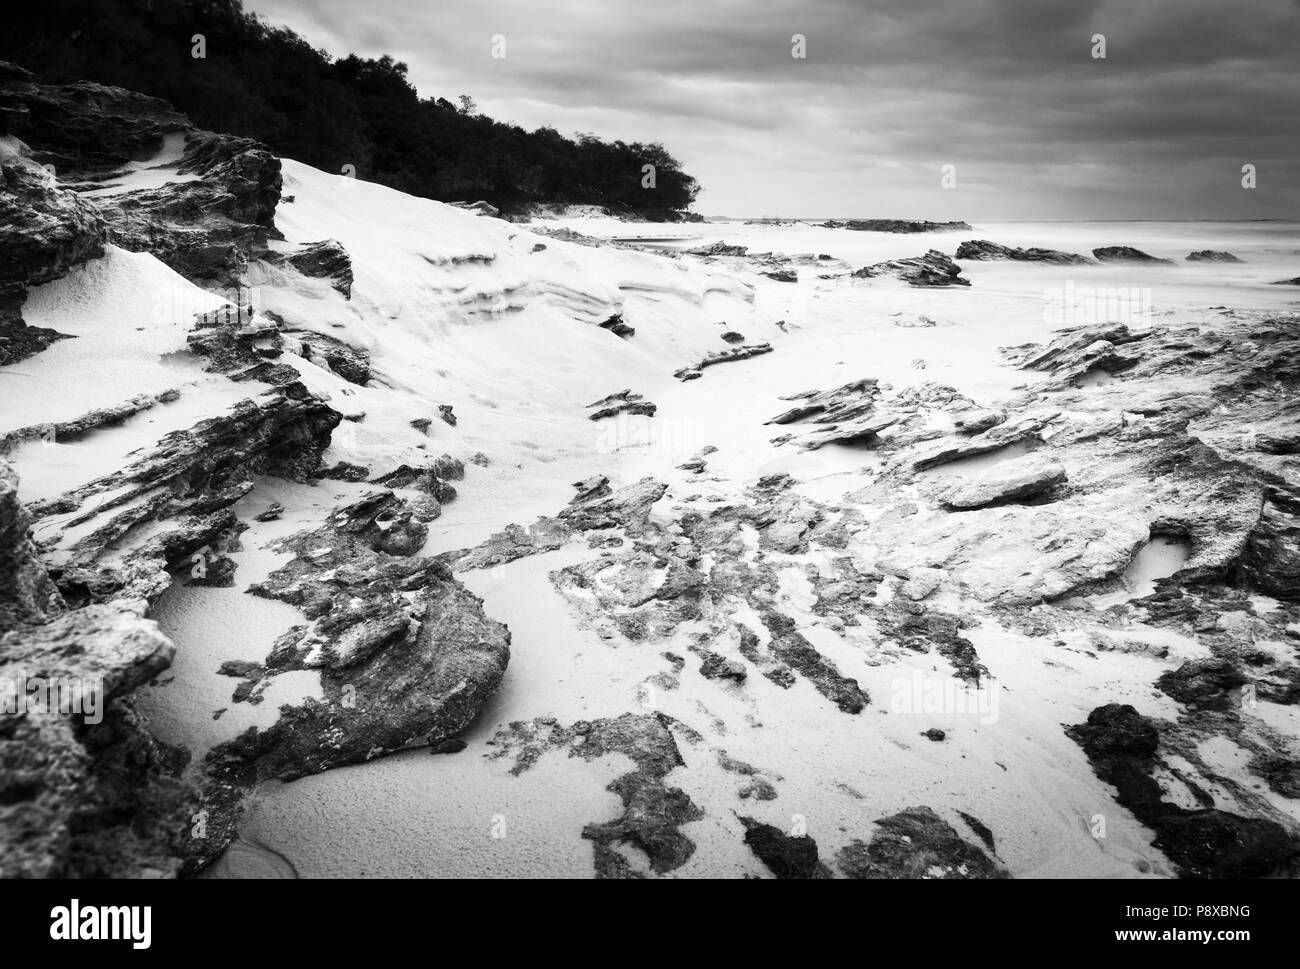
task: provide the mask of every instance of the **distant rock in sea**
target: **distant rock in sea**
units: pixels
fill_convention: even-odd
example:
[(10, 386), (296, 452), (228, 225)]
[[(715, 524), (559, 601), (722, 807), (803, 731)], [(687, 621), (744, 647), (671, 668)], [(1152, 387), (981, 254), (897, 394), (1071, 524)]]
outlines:
[(1173, 264), (1171, 260), (1155, 257), (1135, 248), (1127, 246), (1098, 247), (1091, 252), (1098, 261), (1105, 263), (1138, 263), (1161, 264)]
[(838, 228), (859, 231), (869, 231), (899, 233), (916, 233), (967, 230), (973, 228), (967, 223), (958, 221), (954, 222), (938, 222), (886, 219), (873, 219), (869, 220), (850, 220), (844, 221), (828, 220), (820, 225), (825, 228)]
[(956, 258), (980, 261), (990, 261), (1001, 260), (1043, 262), (1061, 265), (1081, 265), (1092, 264), (1094, 260), (1082, 255), (1049, 249), (1009, 247), (985, 240), (968, 240), (959, 246), (956, 253)]
[(920, 287), (931, 287), (957, 285), (969, 287), (970, 281), (960, 276), (961, 268), (947, 255), (937, 250), (929, 250), (925, 255), (886, 261), (857, 270), (851, 274), (855, 278), (870, 278), (891, 275), (910, 285)]
[(1244, 261), (1227, 251), (1202, 250), (1192, 252), (1186, 257), (1186, 261), (1191, 262), (1236, 263), (1240, 263)]
[(1300, 286), (1300, 276), (1298, 276), (1293, 278), (1274, 281), (1272, 285), (1295, 285)]

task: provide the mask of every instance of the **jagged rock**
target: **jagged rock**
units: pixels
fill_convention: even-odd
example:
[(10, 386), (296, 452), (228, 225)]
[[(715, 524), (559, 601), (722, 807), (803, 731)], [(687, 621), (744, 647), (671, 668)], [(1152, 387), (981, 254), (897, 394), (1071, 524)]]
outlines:
[(426, 434), (433, 421), (429, 418), (417, 418), (410, 421), (409, 425), (421, 433)]
[(302, 274), (310, 277), (328, 279), (332, 287), (349, 300), (354, 280), (350, 256), (340, 243), (335, 240), (330, 239), (310, 244), (288, 257), (288, 262)]
[(1213, 878), (1296, 877), (1300, 872), (1300, 841), (1275, 820), (1259, 817), (1244, 817), (1212, 807), (1189, 809), (1164, 800), (1163, 791), (1154, 776), (1161, 733), (1156, 724), (1129, 705), (1109, 704), (1092, 710), (1086, 723), (1068, 727), (1065, 732), (1082, 747), (1099, 779), (1117, 788), (1116, 801), (1158, 835), (1153, 843), (1188, 877)]
[(1243, 577), (1260, 591), (1281, 599), (1293, 601), (1300, 600), (1300, 500), (1275, 492), (1265, 500), (1257, 523), (1248, 536), (1241, 562)]
[(128, 419), (161, 403), (170, 403), (180, 398), (180, 392), (174, 388), (155, 394), (140, 394), (120, 404), (94, 410), (68, 421), (31, 425), (11, 431), (0, 437), (0, 454), (9, 452), (14, 446), (28, 441), (43, 440), (49, 443), (65, 443), (77, 440), (94, 431), (119, 424)]
[(500, 217), (500, 210), (486, 201), (481, 200), (472, 203), (468, 202), (451, 202), (450, 205), (472, 212), (477, 215), (485, 217), (497, 218)]
[(645, 854), (654, 873), (660, 874), (679, 869), (693, 854), (696, 846), (680, 829), (684, 825), (705, 816), (684, 791), (666, 784), (668, 774), (685, 763), (669, 727), (673, 722), (667, 716), (625, 713), (616, 718), (578, 722), (566, 728), (550, 717), (527, 722), (517, 721), (499, 731), (489, 744), (497, 748), (492, 758), (514, 757), (515, 763), (510, 772), (516, 776), (531, 768), (548, 750), (568, 749), (570, 755), (593, 761), (617, 753), (629, 759), (634, 768), (616, 778), (607, 789), (618, 796), (624, 809), (620, 818), (586, 825), (581, 835), (594, 845), (594, 862), (597, 878), (642, 878), (614, 846), (630, 843)]
[(1293, 278), (1274, 281), (1272, 285), (1293, 285), (1300, 286), (1300, 276), (1298, 276)]
[(775, 270), (762, 272), (761, 275), (778, 282), (791, 283), (798, 283), (798, 277), (797, 272), (793, 269), (779, 269)]
[(329, 335), (314, 331), (284, 331), (289, 347), (305, 359), (313, 361), (323, 361), (332, 371), (351, 383), (365, 387), (373, 376), (369, 354), (365, 351)]
[(778, 879), (831, 878), (828, 868), (819, 861), (817, 843), (808, 835), (789, 835), (772, 825), (759, 822), (749, 817), (739, 816), (746, 829), (744, 842)]
[(13, 64), (0, 63), (0, 118), (6, 119), (4, 133), (16, 135), (36, 150), (35, 159), (43, 164), (52, 164), (61, 172), (95, 173), (114, 170), (131, 161), (148, 157), (161, 148), (163, 135), (188, 129), (189, 122), (164, 101), (116, 87), (85, 81), (60, 86), (37, 84), (31, 73)]
[(0, 633), (23, 624), (40, 622), (61, 612), (63, 604), (56, 587), (49, 577), (40, 561), (37, 550), (28, 535), (32, 517), (18, 498), (18, 478), (11, 465), (0, 459)]
[[(453, 411), (453, 406), (448, 404), (440, 404), (438, 407), (440, 418), (447, 424), (453, 427), (457, 426), (458, 421), (456, 416)], [(427, 424), (425, 429), (427, 430)]]
[(569, 526), (580, 531), (632, 525), (643, 523), (651, 508), (666, 492), (668, 485), (648, 477), (605, 496), (577, 499), (558, 515)]
[(736, 331), (728, 330), (721, 335), (721, 339), (725, 342), (732, 345), (743, 344), (746, 338), (740, 333)]
[(999, 463), (970, 480), (953, 487), (943, 497), (943, 505), (950, 510), (967, 510), (1026, 500), (1043, 495), (1068, 479), (1064, 467), (1053, 459), (1029, 456), (1015, 460)]
[(1237, 664), (1223, 657), (1211, 657), (1204, 659), (1188, 660), (1175, 670), (1163, 673), (1156, 681), (1157, 686), (1164, 692), (1180, 702), (1200, 709), (1222, 711), (1239, 706), (1239, 690), (1250, 681)]
[(896, 423), (897, 417), (878, 413), (876, 407), (880, 392), (877, 379), (863, 378), (827, 391), (808, 391), (782, 398), (788, 401), (800, 401), (794, 407), (770, 419), (767, 424), (784, 425), (809, 421), (816, 426), (803, 434), (789, 439), (797, 440), (805, 450), (814, 450), (830, 443), (857, 443), (873, 441), (880, 432)]
[[(119, 471), (94, 480), (57, 498), (31, 504), (31, 512), (36, 519), (59, 513), (61, 528), (76, 534), (76, 538), (59, 538), (49, 552), (51, 571), (66, 596), (95, 599), (120, 596), (152, 599), (172, 582), (166, 570), (177, 568), (198, 550), (237, 532), (241, 526), (228, 509), (251, 490), (253, 475), (268, 474), (304, 482), (316, 469), (340, 416), (301, 384), (292, 384), (237, 403), (225, 414), (204, 420), (186, 430), (172, 432)], [(167, 525), (106, 571), (98, 565), (101, 555), (139, 529), (156, 523)]]
[(1154, 257), (1140, 250), (1127, 246), (1113, 246), (1093, 249), (1092, 252), (1097, 261), (1104, 263), (1136, 263), (1159, 264), (1173, 264), (1172, 260)]
[(1189, 253), (1184, 259), (1189, 262), (1232, 263), (1240, 263), (1244, 261), (1230, 253), (1225, 251), (1202, 250)]
[(255, 520), (262, 522), (266, 522), (278, 520), (283, 513), (284, 509), (282, 505), (278, 502), (273, 501), (264, 511), (255, 516)]
[(968, 240), (960, 244), (954, 258), (981, 261), (1007, 260), (1015, 261), (1042, 262), (1059, 265), (1082, 265), (1091, 264), (1095, 261), (1079, 254), (1032, 247), (1027, 249), (1002, 245), (985, 240)]
[(645, 401), (641, 395), (632, 393), (630, 389), (626, 389), (608, 396), (585, 406), (589, 409), (594, 409), (588, 416), (589, 420), (595, 421), (615, 416), (621, 413), (653, 417), (658, 408), (653, 402)]
[(47, 624), (25, 626), (0, 636), (0, 683), (12, 684), (21, 697), (30, 697), (38, 679), (71, 691), (78, 684), (84, 691), (78, 701), (63, 693), (54, 705), (36, 711), (25, 699), (16, 714), (0, 711), (0, 877), (57, 878), (134, 877), (175, 874), (180, 865), (181, 833), (197, 801), (192, 787), (178, 779), (185, 758), (150, 738), (127, 695), (169, 666), (175, 649), (152, 621), (141, 618), (138, 606), (96, 605), (67, 613)]
[(770, 343), (738, 346), (728, 350), (711, 353), (693, 366), (682, 368), (675, 372), (674, 376), (681, 380), (685, 381), (699, 378), (703, 369), (717, 364), (739, 360), (772, 352), (773, 348)]
[(920, 806), (910, 808), (876, 822), (878, 830), (868, 844), (857, 839), (836, 854), (836, 865), (846, 877), (857, 879), (999, 879), (1010, 877), (979, 848), (965, 840), (929, 807)]
[(970, 286), (970, 281), (960, 276), (961, 268), (946, 255), (938, 250), (930, 250), (922, 256), (891, 260), (859, 269), (851, 274), (853, 278), (875, 278), (883, 276), (893, 276), (910, 285), (918, 287), (929, 287), (959, 285)]
[(712, 244), (683, 250), (687, 254), (706, 256), (744, 256), (749, 252), (747, 247), (736, 245), (729, 245), (721, 240)]
[[(371, 472), (368, 467), (345, 461), (339, 461), (335, 465), (319, 470), (317, 476), (325, 479), (345, 481), (354, 483), (366, 481), (369, 477)], [(376, 479), (376, 483), (389, 483), (381, 479)]]
[(64, 276), (75, 267), (103, 254), (107, 228), (95, 208), (69, 191), (61, 190), (43, 170), (22, 162), (0, 164), (0, 367), (32, 356), (66, 335), (47, 328), (27, 326), (21, 315), (26, 289)]
[(600, 327), (609, 331), (620, 337), (629, 337), (635, 335), (635, 329), (624, 322), (621, 314), (615, 314), (598, 324)]
[(967, 223), (959, 221), (947, 222), (938, 222), (886, 219), (873, 219), (869, 220), (829, 221), (822, 223), (822, 227), (846, 229), (857, 231), (874, 231), (906, 234), (928, 232), (969, 230), (973, 228)]
[(177, 173), (199, 175), (197, 179), (93, 200), (107, 224), (109, 241), (131, 251), (148, 251), (182, 275), (198, 284), (236, 286), (245, 272), (249, 260), (266, 253), (282, 183), (280, 161), (263, 146), (248, 139), (195, 131), (188, 133), (186, 151)]

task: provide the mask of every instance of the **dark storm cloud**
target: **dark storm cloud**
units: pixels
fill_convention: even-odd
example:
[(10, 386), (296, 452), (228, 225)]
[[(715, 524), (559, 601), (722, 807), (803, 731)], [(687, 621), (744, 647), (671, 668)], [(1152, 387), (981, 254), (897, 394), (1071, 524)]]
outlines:
[[(545, 124), (629, 140), (662, 141), (706, 187), (698, 208), (709, 213), (812, 215), (851, 214), (978, 218), (1295, 217), (1300, 214), (1300, 87), (1300, 4), (1293, 0), (952, 0), (920, 4), (913, 0), (832, 0), (775, 3), (687, 0), (475, 0), (422, 4), (390, 0), (249, 0), (253, 9), (336, 54), (392, 55), (410, 64), (411, 78), (426, 96), (472, 95), (484, 112), (531, 128)], [(1239, 171), (1246, 162), (1258, 166), (1259, 189), (1242, 191)], [(958, 188), (940, 188), (940, 166), (956, 165)], [(807, 37), (807, 58), (789, 56), (794, 33)], [(1107, 59), (1090, 56), (1093, 34), (1106, 35)], [(493, 34), (506, 37), (506, 59), (490, 57)]]

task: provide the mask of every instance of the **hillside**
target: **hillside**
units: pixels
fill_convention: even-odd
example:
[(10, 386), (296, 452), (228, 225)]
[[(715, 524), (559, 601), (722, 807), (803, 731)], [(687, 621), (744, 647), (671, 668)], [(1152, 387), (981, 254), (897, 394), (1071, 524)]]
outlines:
[[(671, 221), (690, 206), (700, 188), (662, 145), (603, 140), (589, 133), (570, 138), (548, 127), (532, 131), (473, 112), (472, 102), (420, 96), (407, 79), (407, 66), (388, 58), (332, 57), (289, 30), (271, 26), (243, 10), (240, 0), (52, 0), (9, 11), (0, 38), (0, 59), (19, 64), (53, 82), (91, 81), (118, 86), (167, 100), (203, 128), (257, 139), (279, 154), (330, 172), (344, 172), (418, 196), (445, 201), (487, 201), (507, 212), (520, 212), (531, 203), (599, 205), (625, 215)], [(642, 188), (644, 164), (655, 165), (655, 187)], [(204, 57), (192, 57), (194, 35), (204, 37)]]

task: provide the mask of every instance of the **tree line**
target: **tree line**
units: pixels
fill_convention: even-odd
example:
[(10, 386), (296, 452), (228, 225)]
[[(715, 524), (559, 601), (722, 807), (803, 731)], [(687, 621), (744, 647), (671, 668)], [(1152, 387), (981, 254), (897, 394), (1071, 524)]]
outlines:
[[(549, 126), (532, 131), (479, 114), (468, 95), (455, 104), (443, 97), (421, 97), (408, 79), (408, 66), (386, 55), (377, 59), (332, 56), (286, 28), (274, 26), (244, 10), (240, 0), (42, 0), (7, 11), (0, 35), (0, 57), (32, 70), (44, 84), (93, 79), (168, 100), (200, 127), (258, 139), (278, 153), (333, 173), (353, 165), (356, 176), (412, 194), (444, 201), (487, 201), (510, 213), (534, 202), (601, 205), (622, 213), (668, 220), (691, 205), (700, 187), (661, 144), (603, 140), (589, 133), (567, 137)], [(204, 57), (193, 56), (195, 34), (203, 34)], [(654, 187), (645, 187), (644, 165), (654, 165)]]

